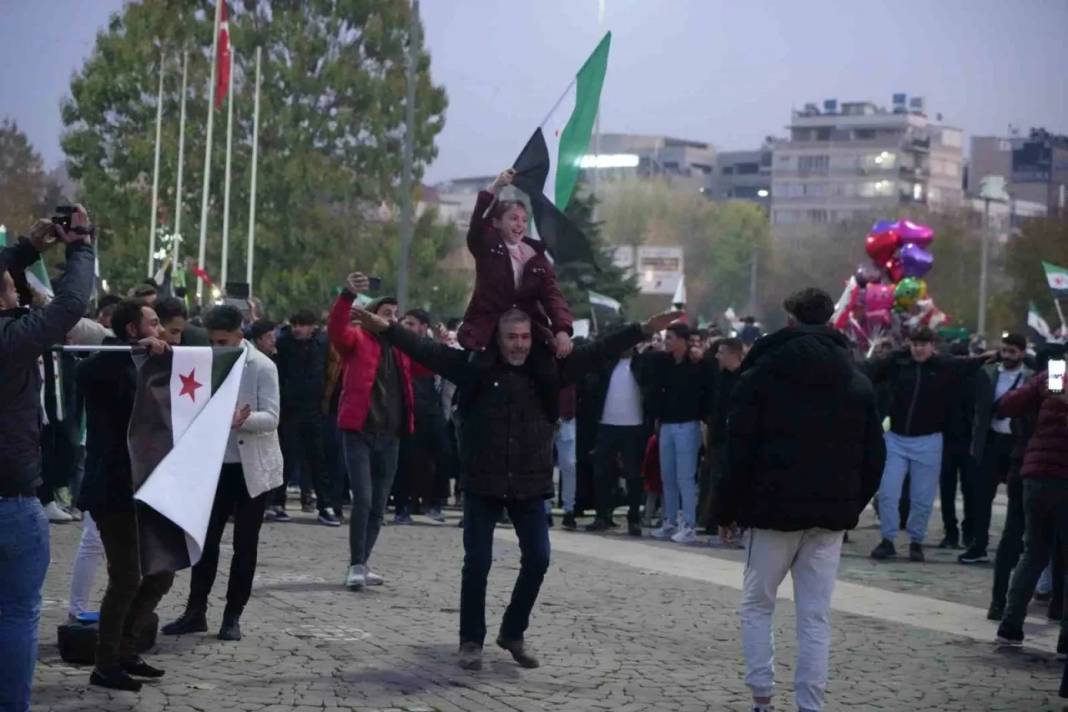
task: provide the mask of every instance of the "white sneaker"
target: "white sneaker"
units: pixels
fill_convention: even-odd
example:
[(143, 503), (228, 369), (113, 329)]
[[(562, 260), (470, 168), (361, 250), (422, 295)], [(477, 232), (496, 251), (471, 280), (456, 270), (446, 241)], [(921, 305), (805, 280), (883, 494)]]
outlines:
[(671, 540), (676, 543), (687, 545), (696, 543), (698, 539), (694, 529), (688, 525), (684, 525), (678, 532), (671, 536)]
[(62, 509), (56, 501), (53, 501), (44, 507), (44, 511), (48, 519), (51, 523), (69, 523), (73, 521), (73, 517), (68, 513)]
[(660, 527), (650, 532), (650, 536), (655, 539), (665, 540), (670, 538), (675, 534), (677, 530), (675, 526), (669, 523), (665, 523)]
[(345, 584), (348, 589), (357, 590), (367, 585), (367, 570), (365, 565), (350, 565)]
[(384, 584), (384, 578), (378, 574), (373, 572), (369, 569), (367, 569), (365, 577), (366, 586), (379, 586)]

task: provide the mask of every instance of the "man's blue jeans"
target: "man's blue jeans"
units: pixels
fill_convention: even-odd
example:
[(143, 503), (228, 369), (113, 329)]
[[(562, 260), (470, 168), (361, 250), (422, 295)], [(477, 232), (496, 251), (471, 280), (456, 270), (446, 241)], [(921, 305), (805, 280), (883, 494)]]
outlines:
[(910, 476), (910, 509), (906, 528), (912, 543), (922, 544), (925, 538), (935, 497), (939, 489), (943, 443), (943, 435), (939, 433), (924, 436), (906, 437), (889, 432), (884, 435), (887, 455), (878, 496), (881, 534), (883, 539), (893, 542), (897, 534), (899, 522), (898, 508), (906, 473)]
[(661, 472), (663, 487), (663, 499), (664, 524), (675, 526), (681, 500), (683, 524), (692, 528), (696, 523), (697, 495), (697, 468), (701, 439), (701, 425), (699, 421), (680, 423), (663, 423), (660, 428), (659, 437), (659, 445)]
[(27, 712), (30, 708), (30, 693), (37, 654), (37, 632), (41, 609), (41, 592), (50, 560), (49, 524), (37, 496), (0, 498), (0, 711)]
[(486, 634), (485, 603), (488, 576), (492, 562), (493, 532), (502, 510), (507, 510), (519, 540), (521, 555), (520, 571), (500, 629), (500, 638), (511, 641), (521, 641), (528, 626), (531, 613), (549, 564), (550, 546), (547, 521), (542, 498), (504, 501), (464, 492), (464, 560), (462, 572), (460, 642), (472, 642), (482, 645)]

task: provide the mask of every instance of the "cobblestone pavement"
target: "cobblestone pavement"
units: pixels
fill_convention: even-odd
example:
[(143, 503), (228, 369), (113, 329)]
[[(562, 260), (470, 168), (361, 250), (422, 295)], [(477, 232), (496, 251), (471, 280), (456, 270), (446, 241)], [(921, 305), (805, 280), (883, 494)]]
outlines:
[[(148, 658), (168, 671), (166, 677), (137, 694), (108, 692), (87, 686), (89, 670), (60, 661), (54, 631), (65, 618), (71, 562), (81, 528), (77, 525), (53, 526), (53, 560), (46, 585), (34, 710), (125, 710), (181, 712), (228, 710), (269, 712), (327, 710), (520, 710), (590, 710), (649, 711), (748, 710), (749, 694), (744, 685), (737, 613), (742, 552), (628, 539), (615, 533), (604, 536), (554, 531), (556, 549), (527, 640), (543, 662), (539, 670), (522, 670), (496, 647), (486, 647), (484, 671), (469, 674), (456, 666), (461, 538), (452, 512), (448, 524), (385, 527), (372, 563), (387, 579), (386, 586), (352, 594), (341, 586), (347, 562), (347, 532), (318, 525), (310, 515), (298, 515), (293, 523), (264, 525), (254, 595), (242, 622), (244, 641), (224, 644), (210, 634), (161, 639)], [(932, 629), (918, 617), (914, 626), (891, 621), (880, 606), (859, 615), (835, 611), (827, 710), (1068, 710), (1056, 693), (1061, 667), (1048, 649), (998, 650), (990, 640)], [(928, 564), (876, 563), (866, 557), (879, 536), (869, 515), (845, 546), (840, 579), (882, 592), (904, 593), (971, 606), (980, 621), (988, 601), (991, 568), (958, 566), (954, 552), (929, 551)], [(496, 545), (487, 609), (491, 640), (519, 566), (510, 533), (500, 532)], [(775, 623), (779, 651), (777, 709), (793, 709), (791, 680), (795, 650), (792, 606), (781, 600)], [(652, 551), (685, 563), (685, 574), (697, 574), (714, 565), (737, 567), (737, 581), (724, 586), (640, 564)], [(159, 611), (164, 622), (178, 613), (188, 589), (188, 572), (183, 572)], [(208, 623), (215, 629), (220, 621), (229, 551), (224, 545), (223, 565), (213, 595)], [(623, 544), (645, 556), (619, 561)]]

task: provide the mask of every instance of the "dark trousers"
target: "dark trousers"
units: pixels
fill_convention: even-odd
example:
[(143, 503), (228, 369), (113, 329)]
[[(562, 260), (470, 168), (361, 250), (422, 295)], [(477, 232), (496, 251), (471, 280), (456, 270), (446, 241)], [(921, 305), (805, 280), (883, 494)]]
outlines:
[(334, 411), (322, 416), (322, 423), (324, 442), (325, 467), (327, 487), (335, 507), (339, 510), (342, 504), (347, 501), (348, 479), (344, 459), (344, 450), (341, 433), (337, 425), (338, 413)]
[(460, 630), (460, 641), (483, 644), (486, 633), (485, 610), (487, 581), (492, 562), (493, 532), (502, 510), (507, 511), (519, 540), (521, 555), (520, 570), (500, 628), (500, 638), (511, 641), (522, 640), (550, 560), (550, 545), (544, 500), (537, 498), (521, 500), (502, 500), (484, 497), (467, 492), (464, 496), (464, 560), (462, 572)]
[(386, 505), (397, 469), (399, 446), (399, 437), (369, 434), (353, 431), (343, 431), (345, 459), (349, 477), (352, 496), (349, 533), (351, 565), (366, 565), (379, 535)]
[(1004, 527), (995, 556), (994, 575), (992, 594), (992, 604), (1005, 607), (1010, 578), (1019, 561), (1023, 548), (1025, 525), (1025, 518), (1023, 502), (1023, 481), (1018, 475), (1009, 478), (1007, 483), (1008, 503), (1007, 513)]
[(94, 512), (93, 516), (104, 548), (107, 563), (108, 583), (101, 605), (96, 657), (96, 667), (101, 668), (114, 667), (123, 659), (137, 656), (137, 643), (161, 599), (170, 590), (175, 574), (168, 572), (141, 577), (136, 517), (133, 512), (123, 513)]
[(717, 488), (725, 470), (725, 447), (720, 444), (710, 444), (705, 452), (705, 456), (700, 469), (699, 488), (699, 505), (698, 522), (702, 523), (706, 528), (713, 531), (717, 528), (719, 503), (717, 497)]
[(232, 514), (234, 518), (233, 549), (224, 618), (231, 619), (240, 617), (250, 597), (258, 557), (258, 538), (269, 493), (264, 493), (254, 498), (249, 496), (241, 463), (223, 463), (222, 469), (209, 522), (203, 555), (192, 571), (188, 608), (195, 610), (204, 610), (217, 573), (221, 538), (228, 519)]
[(971, 522), (964, 516), (959, 527), (956, 509), (956, 500), (958, 481), (963, 492), (966, 486), (972, 468), (969, 442), (947, 441), (944, 449), (940, 479), (940, 492), (941, 510), (944, 532), (947, 537), (963, 535), (965, 540), (970, 540)]
[(594, 484), (597, 518), (606, 521), (610, 521), (615, 508), (619, 467), (617, 461), (622, 464), (622, 471), (626, 482), (629, 523), (640, 522), (640, 508), (643, 497), (640, 473), (641, 462), (644, 448), (643, 426), (617, 426), (600, 424), (598, 428), (594, 451)]
[[(1038, 580), (1053, 554), (1055, 541), (1059, 549), (1058, 554), (1063, 560), (1068, 560), (1068, 480), (1038, 479), (1025, 479), (1023, 485), (1023, 496), (1025, 519), (1024, 553), (1013, 574), (1009, 589), (1008, 600), (1003, 623), (1021, 627)], [(1061, 637), (1068, 636), (1068, 617), (1062, 616), (1061, 625)], [(1063, 579), (1063, 567), (1060, 572)]]
[(990, 431), (988, 435), (981, 462), (972, 470), (965, 492), (965, 519), (971, 522), (970, 531), (971, 547), (985, 552), (989, 542), (989, 528), (992, 515), (992, 504), (999, 482), (1006, 480), (1011, 464), (1011, 455), (1016, 438), (1010, 434), (1003, 434)]
[(70, 487), (76, 470), (78, 454), (77, 437), (78, 433), (67, 424), (62, 422), (45, 424), (41, 429), (42, 483), (38, 488), (37, 494), (43, 506), (55, 500), (55, 491), (64, 487)]
[(435, 429), (431, 432), (420, 432), (401, 438), (399, 443), (397, 471), (392, 490), (397, 512), (410, 512), (418, 506), (423, 513), (428, 509), (439, 505), (438, 494), (440, 488), (437, 483), (439, 466), (438, 460), (444, 444), (444, 429)]
[[(337, 507), (340, 503), (335, 500), (335, 488), (331, 488), (327, 476), (323, 425), (321, 415), (317, 412), (305, 413), (297, 412), (285, 414), (280, 426), (281, 445), (284, 459), (288, 464), (287, 469), (292, 472), (293, 467), (299, 468), (302, 480), (302, 494), (314, 487), (315, 493), (320, 511), (328, 507)], [(273, 503), (277, 505), (285, 505), (285, 481), (282, 487), (275, 490)]]

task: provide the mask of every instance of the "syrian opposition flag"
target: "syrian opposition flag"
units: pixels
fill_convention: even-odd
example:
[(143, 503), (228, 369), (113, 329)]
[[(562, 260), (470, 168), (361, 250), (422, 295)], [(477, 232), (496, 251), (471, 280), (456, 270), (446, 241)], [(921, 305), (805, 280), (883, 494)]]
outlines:
[(585, 237), (564, 215), (575, 188), (587, 151), (599, 107), (600, 96), (607, 67), (611, 33), (607, 33), (580, 69), (564, 94), (532, 136), (515, 163), (516, 176), (513, 184), (530, 197), (537, 232), (557, 262), (584, 261), (596, 265), (593, 251)]
[(605, 308), (617, 314), (621, 313), (622, 304), (617, 300), (606, 295), (601, 294), (592, 290), (588, 290), (588, 298), (591, 305)]
[(139, 359), (137, 390), (128, 435), (138, 527), (142, 575), (178, 570), (194, 565), (201, 557), (246, 359), (244, 348), (175, 347), (163, 356)]
[(1048, 342), (1053, 338), (1052, 332), (1049, 325), (1042, 316), (1033, 302), (1029, 302), (1027, 321), (1028, 326), (1038, 334), (1042, 338)]
[(227, 4), (224, 0), (217, 0), (220, 4), (219, 15), (220, 19), (216, 58), (216, 79), (214, 105), (216, 109), (221, 108), (222, 104), (228, 93), (231, 79), (231, 54)]
[(1058, 299), (1068, 297), (1068, 269), (1046, 262), (1042, 262), (1043, 266), (1048, 283), (1054, 297)]

